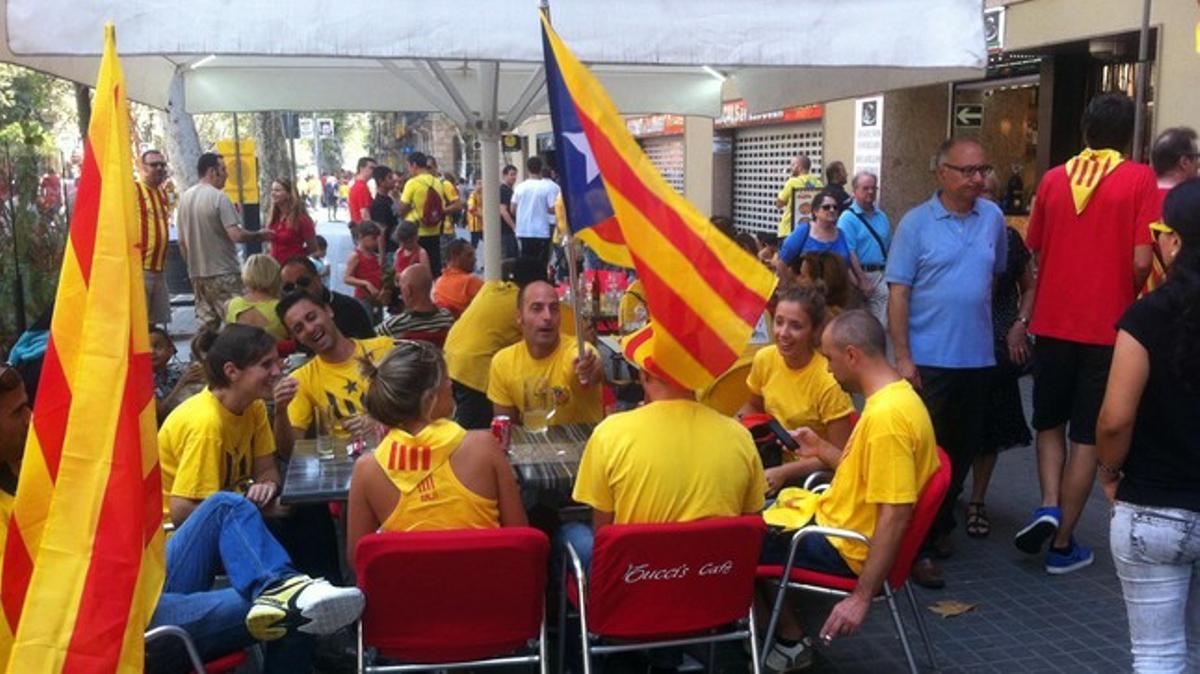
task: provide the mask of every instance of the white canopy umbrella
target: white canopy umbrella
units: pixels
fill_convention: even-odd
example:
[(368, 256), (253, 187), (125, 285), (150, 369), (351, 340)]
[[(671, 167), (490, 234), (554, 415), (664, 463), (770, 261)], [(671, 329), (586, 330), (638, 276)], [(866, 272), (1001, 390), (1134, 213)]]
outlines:
[[(361, 0), (197, 0), (170, 3), (161, 0), (0, 0), (0, 59), (90, 85), (97, 74), (104, 21), (115, 23), (129, 94), (137, 101), (166, 108), (174, 78), (182, 79), (185, 109), (190, 112), (369, 110), (441, 111), (463, 129), (480, 134), (483, 146), (485, 236), (487, 275), (494, 278), (499, 272), (498, 136), (533, 114), (547, 111), (536, 0), (458, 0), (448, 3), (396, 0), (385, 4)], [(722, 100), (741, 96), (753, 112), (931, 83), (980, 77), (986, 63), (981, 0), (632, 0), (557, 0), (551, 8), (555, 28), (582, 60), (591, 65), (622, 112), (719, 116)]]

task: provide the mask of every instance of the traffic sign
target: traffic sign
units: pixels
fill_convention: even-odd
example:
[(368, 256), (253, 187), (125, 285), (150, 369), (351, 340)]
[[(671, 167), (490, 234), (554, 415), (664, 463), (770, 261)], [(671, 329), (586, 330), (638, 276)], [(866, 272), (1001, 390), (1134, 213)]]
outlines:
[(954, 110), (954, 118), (955, 126), (961, 128), (978, 128), (982, 126), (983, 108), (982, 104), (956, 104)]

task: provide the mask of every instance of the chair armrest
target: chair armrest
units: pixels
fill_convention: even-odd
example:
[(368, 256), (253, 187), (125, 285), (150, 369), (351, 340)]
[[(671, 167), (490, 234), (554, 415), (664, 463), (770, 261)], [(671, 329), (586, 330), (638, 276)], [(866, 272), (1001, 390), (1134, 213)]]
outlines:
[(793, 534), (780, 582), (785, 582), (790, 576), (791, 572), (795, 565), (795, 556), (800, 541), (807, 536), (814, 535), (820, 535), (857, 541), (870, 547), (870, 539), (861, 533), (850, 530), (812, 525), (800, 528)]
[(188, 633), (181, 627), (174, 625), (165, 625), (151, 629), (144, 634), (144, 642), (148, 644), (155, 641), (173, 638), (182, 641), (189, 661), (194, 672), (205, 672), (204, 663), (199, 654), (194, 642)]
[(818, 493), (818, 487), (828, 485), (832, 478), (834, 472), (821, 470), (809, 474), (805, 479), (803, 485), (804, 489)]

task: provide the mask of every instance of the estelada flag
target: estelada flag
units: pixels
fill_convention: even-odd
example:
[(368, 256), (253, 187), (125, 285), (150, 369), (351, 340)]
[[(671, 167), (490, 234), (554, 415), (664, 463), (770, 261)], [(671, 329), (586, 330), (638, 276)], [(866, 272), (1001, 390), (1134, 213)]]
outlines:
[(714, 227), (700, 211), (667, 183), (627, 130), (624, 121), (598, 81), (562, 42), (542, 13), (546, 81), (564, 200), (571, 230), (606, 261), (635, 269), (645, 288), (645, 298), (653, 328), (647, 332), (639, 349), (639, 365), (694, 390), (702, 389), (733, 364), (745, 348), (777, 280), (759, 261)]
[(161, 528), (161, 484), (156, 441), (153, 381), (144, 291), (125, 83), (116, 51), (115, 31), (107, 27), (74, 214), (60, 276), (48, 343), (15, 500), (9, 518), (0, 578), (0, 641), (0, 659), (7, 657), (9, 673), (140, 672), (144, 666), (143, 635), (158, 599), (164, 576), (164, 540)]

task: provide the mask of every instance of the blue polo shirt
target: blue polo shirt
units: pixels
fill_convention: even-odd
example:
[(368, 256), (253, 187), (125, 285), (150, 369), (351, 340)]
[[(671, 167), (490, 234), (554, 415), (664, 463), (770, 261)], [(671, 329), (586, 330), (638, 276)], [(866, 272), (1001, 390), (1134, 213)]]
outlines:
[(842, 258), (849, 267), (851, 261), (851, 247), (848, 239), (844, 232), (837, 230), (837, 237), (834, 241), (828, 242), (819, 241), (811, 236), (811, 224), (803, 223), (786, 237), (779, 251), (779, 257), (786, 264), (790, 264), (801, 255), (812, 252), (816, 253), (830, 252)]
[[(889, 219), (883, 211), (877, 208), (867, 212), (855, 200), (848, 209), (841, 214), (837, 223), (838, 229), (845, 233), (850, 248), (856, 252), (862, 265), (884, 265), (887, 255), (887, 250), (891, 243), (892, 233)], [(883, 244), (883, 249), (869, 231), (861, 218), (865, 218), (871, 229)]]
[(994, 277), (1004, 273), (1007, 260), (1007, 236), (1002, 212), (993, 202), (978, 198), (969, 214), (962, 216), (949, 213), (936, 194), (904, 215), (897, 228), (887, 263), (885, 278), (888, 283), (910, 286), (909, 339), (913, 360), (918, 365), (949, 368), (989, 367), (995, 365), (991, 313), (991, 294)]

